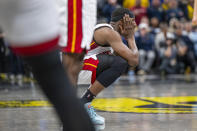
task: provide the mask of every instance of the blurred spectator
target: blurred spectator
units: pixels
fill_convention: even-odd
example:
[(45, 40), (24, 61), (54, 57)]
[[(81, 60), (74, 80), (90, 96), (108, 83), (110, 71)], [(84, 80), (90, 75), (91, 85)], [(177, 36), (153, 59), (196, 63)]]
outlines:
[[(164, 1), (165, 0), (160, 0), (160, 3), (163, 3)], [(149, 1), (151, 4), (153, 0), (149, 0)]]
[(188, 33), (186, 34), (190, 34), (192, 31), (192, 23), (191, 22), (187, 22), (185, 25), (185, 31)]
[(190, 20), (189, 22), (184, 23), (184, 30), (182, 34), (188, 36), (191, 41), (193, 42), (194, 46), (194, 53), (196, 60), (197, 58), (197, 28), (193, 27), (192, 28), (192, 24)]
[(197, 60), (197, 27), (193, 29), (188, 35), (188, 36), (194, 44), (194, 52), (196, 60)]
[(23, 63), (20, 57), (13, 54), (7, 46), (8, 45), (4, 39), (4, 34), (2, 30), (0, 30), (0, 73), (9, 73), (9, 77), (11, 81), (9, 81), (13, 84), (15, 84), (16, 81), (18, 85), (22, 85), (22, 82), (24, 71)]
[(146, 16), (142, 17), (142, 18), (140, 22), (141, 23), (147, 23), (145, 24), (149, 25), (149, 20), (147, 16)]
[(122, 6), (123, 5), (123, 1), (125, 0), (118, 0), (118, 4)]
[[(184, 73), (184, 71), (188, 65), (189, 66), (191, 67), (192, 62), (191, 64), (190, 60), (191, 60), (187, 52), (188, 50), (188, 48), (186, 44), (183, 40), (179, 39), (178, 40), (176, 44), (177, 48), (177, 64), (179, 73)], [(194, 69), (194, 66), (193, 67)]]
[(5, 62), (6, 60), (6, 56), (5, 58), (6, 54), (6, 48), (4, 40), (4, 34), (2, 30), (0, 28), (0, 73), (5, 73), (5, 68), (6, 64)]
[(168, 10), (169, 8), (169, 0), (164, 0), (162, 4), (162, 7), (164, 11)]
[(192, 20), (193, 16), (193, 12), (195, 10), (193, 8), (194, 4), (194, 0), (179, 0), (179, 4), (178, 4), (180, 9), (183, 11), (184, 15), (184, 17), (188, 20)]
[(12, 85), (13, 83), (14, 85), (16, 81), (18, 85), (21, 86), (22, 86), (23, 82), (24, 69), (24, 65), (22, 60), (18, 55), (17, 57), (14, 53), (10, 52), (10, 56), (11, 68), (10, 77)]
[(24, 69), (22, 59), (18, 56), (17, 56), (11, 52), (9, 48), (6, 46), (8, 45), (4, 39), (4, 34), (2, 30), (0, 28), (0, 73), (9, 73), (9, 76), (12, 84), (15, 84), (13, 83), (17, 82), (17, 84), (22, 85), (22, 80), (24, 72)]
[(175, 34), (178, 40), (180, 39), (181, 40), (186, 43), (187, 46), (190, 51), (193, 51), (194, 47), (194, 45), (192, 41), (191, 41), (187, 35), (183, 35), (183, 26), (180, 22), (175, 28)]
[(194, 0), (188, 0), (187, 9), (188, 16), (189, 20), (192, 20), (193, 16), (194, 8), (193, 9), (194, 5)]
[(175, 47), (174, 40), (175, 38), (173, 34), (169, 34), (171, 35), (168, 35), (164, 44), (165, 44), (164, 54), (164, 58), (163, 56), (162, 61), (159, 69), (160, 69), (161, 72), (167, 74), (165, 73), (169, 74), (172, 74), (177, 73), (176, 70), (177, 69), (176, 66), (177, 62), (176, 58), (177, 52), (176, 45)]
[(184, 16), (188, 21), (189, 18), (188, 17), (187, 6), (188, 0), (179, 0), (178, 3), (178, 8), (183, 11)]
[(141, 0), (136, 0), (136, 3), (134, 7), (132, 9), (131, 7), (131, 12), (132, 10), (135, 16), (136, 23), (138, 26), (141, 20), (144, 16), (147, 16), (147, 12), (146, 8), (142, 7), (141, 4)]
[(151, 28), (151, 32), (150, 33), (154, 35), (154, 37), (160, 32), (159, 23), (159, 19), (158, 21), (157, 17), (152, 17), (154, 18), (151, 18), (150, 22)]
[(175, 33), (173, 32), (175, 32), (175, 28), (180, 25), (180, 23), (178, 19), (174, 18), (172, 18), (169, 23), (169, 27), (168, 28), (169, 32)]
[(104, 18), (102, 11), (103, 8), (106, 3), (106, 0), (97, 0), (97, 22), (100, 23), (102, 23), (99, 21), (106, 22), (106, 18)]
[(149, 19), (156, 17), (159, 21), (160, 22), (162, 22), (164, 17), (164, 13), (162, 8), (161, 5), (160, 0), (152, 0), (151, 6), (147, 9), (147, 14)]
[(139, 69), (140, 69), (138, 73), (139, 74), (143, 74), (150, 71), (150, 67), (151, 68), (155, 58), (154, 45), (154, 39), (153, 35), (149, 33), (149, 28), (147, 24), (143, 23), (142, 22), (139, 26), (139, 34), (136, 34), (136, 40), (137, 46), (139, 50), (140, 59), (139, 64)]
[(103, 15), (106, 17), (107, 21), (107, 23), (110, 22), (112, 12), (117, 8), (118, 8), (122, 7), (117, 3), (117, 0), (107, 0), (107, 2), (104, 6), (102, 10)]
[(184, 69), (185, 68), (188, 66), (190, 67), (192, 71), (195, 71), (196, 66), (196, 62), (194, 52), (194, 43), (190, 40), (188, 36), (182, 34), (183, 30), (181, 25), (180, 25), (175, 28), (175, 32), (177, 40), (176, 46), (177, 44), (178, 60), (179, 64), (177, 65), (184, 65)]
[(167, 11), (166, 9), (165, 18), (168, 23), (172, 18), (177, 18), (178, 20), (182, 20), (180, 19), (184, 17), (184, 15), (183, 11), (181, 11), (178, 7), (178, 5), (177, 0), (170, 0), (169, 3), (169, 8)]
[(165, 45), (167, 35), (169, 37), (173, 35), (172, 33), (168, 32), (168, 28), (167, 24), (163, 23), (161, 24), (160, 25), (161, 32), (156, 35), (155, 38), (155, 46), (158, 56), (159, 59), (162, 59), (164, 56), (165, 47), (167, 46), (165, 46), (166, 44)]
[[(136, 1), (139, 1), (137, 0), (123, 0), (123, 7), (125, 8), (129, 8), (129, 9), (134, 7), (135, 5), (136, 7)], [(141, 6), (145, 8), (147, 8), (149, 5), (149, 0), (141, 0)]]

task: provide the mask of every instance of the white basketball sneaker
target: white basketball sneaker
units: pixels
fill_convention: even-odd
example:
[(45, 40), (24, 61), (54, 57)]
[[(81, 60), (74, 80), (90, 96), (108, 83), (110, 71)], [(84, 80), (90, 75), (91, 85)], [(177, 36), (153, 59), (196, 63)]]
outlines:
[(87, 103), (84, 105), (84, 106), (90, 117), (94, 125), (104, 125), (105, 123), (105, 118), (104, 118), (97, 114), (96, 113), (94, 110), (95, 109), (91, 106), (91, 102)]

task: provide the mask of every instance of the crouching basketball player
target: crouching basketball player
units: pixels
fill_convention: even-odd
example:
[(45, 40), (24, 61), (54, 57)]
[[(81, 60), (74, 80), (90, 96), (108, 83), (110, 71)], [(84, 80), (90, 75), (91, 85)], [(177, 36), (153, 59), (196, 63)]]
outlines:
[[(83, 69), (80, 73), (78, 83), (86, 82), (90, 81), (91, 83), (90, 87), (85, 92), (81, 99), (94, 124), (96, 125), (100, 125), (105, 123), (105, 119), (102, 117), (96, 114), (91, 106), (91, 102), (102, 90), (110, 85), (122, 74), (127, 70), (128, 66), (132, 66), (133, 67), (137, 66), (138, 62), (138, 50), (136, 46), (134, 36), (134, 32), (136, 25), (133, 13), (127, 9), (123, 8), (119, 8), (112, 13), (111, 21), (110, 24), (100, 24), (96, 25), (94, 32), (93, 41), (91, 44), (90, 50), (87, 53), (84, 59), (84, 64)], [(125, 38), (128, 43), (128, 47), (122, 42), (121, 35)], [(113, 55), (112, 49), (117, 55)]]

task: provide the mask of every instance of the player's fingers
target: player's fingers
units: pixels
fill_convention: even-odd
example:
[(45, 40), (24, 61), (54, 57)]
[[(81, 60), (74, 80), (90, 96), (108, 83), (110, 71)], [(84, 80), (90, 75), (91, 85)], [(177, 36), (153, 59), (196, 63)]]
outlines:
[(128, 26), (128, 20), (127, 16), (125, 16), (124, 23), (125, 26)]
[(125, 18), (129, 18), (129, 15), (127, 14), (125, 14)]
[(123, 28), (120, 24), (119, 27), (122, 34), (123, 32)]
[(128, 26), (129, 22), (129, 15), (125, 14), (124, 19), (124, 25), (127, 26)]
[(131, 17), (129, 20), (131, 25), (133, 25), (133, 19)]
[(128, 14), (127, 19), (127, 24), (131, 24), (131, 19)]
[(134, 22), (135, 22), (135, 19), (134, 18), (130, 18), (131, 21)]
[(128, 17), (127, 20), (127, 29), (131, 29), (133, 25), (132, 21), (130, 17)]
[(123, 22), (125, 25), (126, 21), (126, 14), (123, 18)]
[(132, 20), (133, 27), (134, 25), (136, 28), (137, 25), (135, 21), (136, 20)]
[(126, 21), (129, 21), (129, 15), (124, 16), (126, 17)]

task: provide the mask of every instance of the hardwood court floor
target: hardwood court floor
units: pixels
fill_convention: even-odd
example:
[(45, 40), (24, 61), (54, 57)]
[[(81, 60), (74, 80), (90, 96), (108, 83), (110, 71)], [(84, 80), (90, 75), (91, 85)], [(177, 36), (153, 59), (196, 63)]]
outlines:
[[(197, 75), (183, 76), (185, 75), (178, 75), (168, 76), (167, 78), (163, 78), (153, 75), (149, 75), (147, 76), (140, 76), (130, 81), (128, 77), (122, 77), (112, 86), (106, 89), (97, 97), (93, 103), (93, 106), (97, 109), (97, 113), (105, 117), (106, 121), (105, 129), (103, 131), (197, 131)], [(60, 125), (52, 107), (47, 101), (37, 86), (31, 86), (25, 83), (23, 87), (15, 86), (1, 80), (0, 89), (0, 131), (60, 131)], [(80, 86), (78, 90), (79, 97), (88, 86)]]

